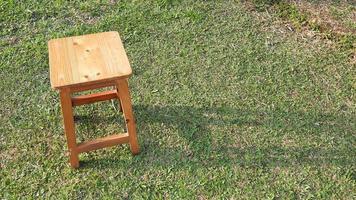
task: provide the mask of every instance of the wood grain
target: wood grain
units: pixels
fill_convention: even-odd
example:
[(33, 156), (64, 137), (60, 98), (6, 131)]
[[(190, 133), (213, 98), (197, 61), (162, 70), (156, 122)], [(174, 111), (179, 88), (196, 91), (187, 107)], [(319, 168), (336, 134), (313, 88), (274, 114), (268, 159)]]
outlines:
[(124, 134), (119, 134), (107, 136), (108, 137), (99, 138), (89, 141), (84, 142), (80, 144), (79, 144), (77, 148), (79, 153), (84, 152), (86, 152), (102, 148), (107, 147), (130, 142), (129, 141), (129, 135), (126, 133), (122, 133)]
[(51, 86), (54, 88), (59, 88), (67, 86), (73, 86), (83, 84), (115, 80), (129, 77), (132, 72), (128, 59), (118, 32), (105, 32), (103, 33), (93, 34), (56, 39), (48, 41)]
[(78, 106), (86, 104), (94, 103), (96, 102), (108, 100), (116, 98), (118, 98), (118, 95), (117, 90), (110, 90), (112, 91), (107, 91), (91, 94), (72, 97), (72, 105), (74, 106)]
[(113, 86), (116, 87), (116, 82), (114, 81), (103, 81), (105, 82), (91, 83), (83, 83), (79, 85), (69, 86), (68, 87), (72, 93), (84, 91), (97, 89), (100, 88), (109, 87)]
[(63, 88), (65, 89), (60, 90), (60, 97), (62, 110), (64, 125), (65, 132), (67, 140), (68, 149), (69, 151), (70, 163), (73, 168), (78, 168), (79, 166), (79, 160), (78, 153), (76, 148), (77, 146), (76, 141), (75, 128), (73, 115), (72, 104), (71, 100), (70, 91), (68, 88)]
[(131, 152), (135, 155), (139, 153), (139, 148), (137, 139), (136, 130), (135, 117), (134, 119), (132, 108), (130, 94), (128, 86), (128, 82), (127, 79), (119, 79), (121, 80), (117, 80), (117, 88), (119, 92), (119, 98), (121, 103), (120, 105), (122, 108), (126, 124), (127, 129), (129, 136), (129, 140)]

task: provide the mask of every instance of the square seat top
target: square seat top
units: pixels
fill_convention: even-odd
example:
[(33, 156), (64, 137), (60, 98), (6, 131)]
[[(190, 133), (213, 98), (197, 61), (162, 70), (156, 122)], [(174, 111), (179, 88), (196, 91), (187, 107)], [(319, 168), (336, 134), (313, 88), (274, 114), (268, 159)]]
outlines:
[(53, 39), (48, 42), (49, 55), (50, 75), (51, 87), (57, 89), (70, 86), (80, 86), (82, 85), (113, 80), (122, 78), (126, 78), (130, 76), (132, 72), (128, 59), (118, 32), (105, 32), (101, 33), (55, 39)]

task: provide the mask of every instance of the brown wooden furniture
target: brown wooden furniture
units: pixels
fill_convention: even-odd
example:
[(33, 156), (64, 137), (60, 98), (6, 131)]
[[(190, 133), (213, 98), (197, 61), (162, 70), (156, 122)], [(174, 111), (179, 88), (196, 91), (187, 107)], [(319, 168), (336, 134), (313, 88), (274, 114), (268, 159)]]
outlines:
[[(106, 32), (101, 33), (49, 40), (48, 44), (49, 52), (50, 78), (52, 87), (59, 90), (64, 123), (64, 127), (70, 156), (70, 163), (73, 168), (79, 167), (79, 153), (86, 152), (123, 143), (129, 143), (131, 151), (134, 155), (139, 153), (139, 148), (137, 140), (135, 121), (133, 114), (127, 78), (131, 75), (132, 71), (118, 32)], [(105, 100), (118, 98), (126, 123), (127, 133), (109, 136), (77, 144), (73, 114), (73, 107)], [(72, 93), (88, 90), (106, 87), (112, 86), (117, 89), (109, 91), (93, 94), (72, 97)]]

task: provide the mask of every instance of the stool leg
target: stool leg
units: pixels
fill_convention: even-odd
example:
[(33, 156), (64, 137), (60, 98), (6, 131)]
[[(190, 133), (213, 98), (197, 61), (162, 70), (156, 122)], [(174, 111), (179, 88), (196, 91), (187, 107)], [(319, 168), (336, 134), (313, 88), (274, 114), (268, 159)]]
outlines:
[(131, 99), (129, 91), (127, 79), (122, 79), (124, 80), (118, 80), (117, 83), (117, 88), (119, 91), (119, 99), (121, 103), (122, 108), (126, 124), (127, 129), (129, 136), (129, 140), (131, 152), (135, 155), (139, 153), (139, 149), (136, 132), (136, 128), (135, 121), (132, 110)]
[(73, 168), (78, 168), (79, 166), (79, 157), (76, 148), (77, 147), (76, 140), (75, 130), (73, 113), (71, 97), (69, 89), (65, 88), (60, 90), (60, 95), (62, 111), (63, 116), (64, 126), (66, 136), (70, 159), (70, 163)]
[[(120, 98), (118, 95), (119, 105), (119, 111), (122, 112), (123, 112)], [(117, 94), (119, 94), (119, 91), (117, 87), (116, 88)]]

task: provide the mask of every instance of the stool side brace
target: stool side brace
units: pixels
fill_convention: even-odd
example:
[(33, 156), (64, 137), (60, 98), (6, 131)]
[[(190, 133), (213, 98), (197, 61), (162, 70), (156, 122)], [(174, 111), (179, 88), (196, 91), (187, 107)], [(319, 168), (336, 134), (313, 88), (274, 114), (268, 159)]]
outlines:
[[(111, 83), (117, 88), (115, 90), (86, 95), (71, 97), (71, 92), (84, 91), (79, 88), (73, 88), (65, 87), (60, 89), (60, 96), (63, 118), (65, 134), (66, 135), (69, 154), (69, 159), (70, 165), (74, 168), (79, 168), (79, 153), (86, 152), (112, 146), (125, 143), (129, 143), (132, 154), (137, 155), (140, 151), (137, 139), (135, 119), (133, 113), (130, 94), (127, 79), (119, 79)], [(75, 127), (73, 112), (73, 107), (111, 99), (119, 99), (119, 105), (122, 110), (125, 121), (127, 133), (112, 135), (77, 144), (76, 140)], [(93, 86), (82, 89), (89, 89), (99, 88), (103, 85), (98, 84), (97, 87)]]

